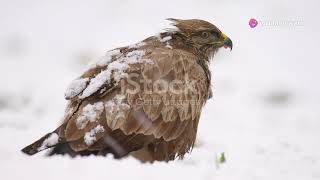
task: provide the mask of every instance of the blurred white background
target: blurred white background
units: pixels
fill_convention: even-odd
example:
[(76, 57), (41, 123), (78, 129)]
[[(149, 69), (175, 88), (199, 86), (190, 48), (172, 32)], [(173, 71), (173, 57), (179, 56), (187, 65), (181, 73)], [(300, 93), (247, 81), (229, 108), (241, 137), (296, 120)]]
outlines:
[[(320, 179), (320, 86), (319, 79), (320, 75), (319, 44), (319, 1), (278, 0), (242, 1), (221, 0), (137, 1), (124, 0), (120, 1), (93, 0), (89, 1), (35, 0), (0, 0), (0, 138), (0, 179), (65, 179), (112, 178), (151, 179), (179, 178), (190, 179), (278, 179), (303, 180)], [(69, 82), (78, 76), (90, 61), (104, 54), (107, 50), (135, 43), (159, 32), (167, 26), (167, 17), (180, 18), (197, 18), (212, 22), (233, 40), (234, 48), (232, 52), (222, 49), (211, 63), (214, 96), (204, 108), (200, 122), (197, 143), (192, 153), (183, 161), (176, 161), (169, 163), (142, 164), (131, 158), (118, 161), (110, 157), (88, 157), (72, 159), (66, 156), (47, 158), (43, 153), (33, 157), (28, 157), (20, 153), (20, 149), (47, 132), (54, 129), (63, 115), (65, 105), (64, 92)], [(216, 157), (224, 151), (227, 161), (223, 165), (216, 164)], [(257, 18), (259, 24), (253, 29), (248, 24), (250, 18)], [(299, 25), (285, 24), (293, 21), (300, 21)], [(262, 22), (273, 22), (267, 26)]]

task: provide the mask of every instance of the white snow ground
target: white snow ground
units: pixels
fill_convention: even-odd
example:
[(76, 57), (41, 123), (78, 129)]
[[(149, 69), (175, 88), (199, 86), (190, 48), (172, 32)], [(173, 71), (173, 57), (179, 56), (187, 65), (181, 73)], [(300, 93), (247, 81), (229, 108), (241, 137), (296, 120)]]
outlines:
[[(242, 179), (305, 180), (320, 179), (320, 111), (319, 57), (315, 54), (319, 53), (319, 1), (313, 0), (305, 1), (281, 0), (249, 1), (211, 0), (151, 1), (147, 0), (135, 1), (109, 1), (96, 0), (86, 1), (12, 0), (8, 1), (0, 0), (0, 75), (1, 79), (0, 96), (0, 179), (89, 179), (173, 179)], [(163, 28), (167, 17), (184, 18), (200, 18), (216, 23), (233, 41), (235, 49), (231, 52), (222, 49), (212, 62), (214, 98), (207, 103), (200, 121), (197, 145), (191, 154), (186, 156), (185, 160), (166, 163), (142, 164), (134, 159), (130, 158), (119, 161), (109, 157), (80, 157), (73, 159), (66, 156), (45, 157), (44, 153), (31, 157), (21, 154), (20, 149), (54, 128), (63, 114), (65, 103), (64, 92), (69, 82), (76, 78), (90, 60), (103, 55), (106, 51), (115, 47), (132, 44), (158, 32)], [(251, 17), (261, 20), (275, 22), (292, 21), (301, 21), (301, 25), (258, 26), (252, 30), (247, 23)], [(220, 165), (216, 163), (216, 156), (222, 152), (226, 153), (226, 163)]]

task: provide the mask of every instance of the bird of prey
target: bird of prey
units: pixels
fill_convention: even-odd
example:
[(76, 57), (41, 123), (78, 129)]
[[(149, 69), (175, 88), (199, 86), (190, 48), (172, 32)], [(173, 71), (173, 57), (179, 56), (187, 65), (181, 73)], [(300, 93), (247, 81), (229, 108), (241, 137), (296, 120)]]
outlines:
[(211, 77), (208, 65), (210, 61), (219, 48), (223, 47), (232, 49), (232, 41), (214, 25), (204, 20), (194, 19), (183, 20), (170, 18), (172, 27), (157, 35), (149, 37), (139, 43), (129, 46), (113, 49), (92, 65), (80, 76), (71, 82), (64, 96), (68, 101), (63, 121), (58, 128), (44, 136), (32, 144), (22, 149), (25, 154), (32, 155), (49, 148), (53, 148), (47, 155), (68, 154), (73, 157), (79, 155), (102, 155), (113, 154), (115, 158), (122, 158), (130, 155), (142, 161), (169, 161), (178, 158), (183, 158), (185, 154), (191, 151), (196, 138), (198, 124), (202, 108), (207, 100), (211, 97), (211, 89), (210, 85)]

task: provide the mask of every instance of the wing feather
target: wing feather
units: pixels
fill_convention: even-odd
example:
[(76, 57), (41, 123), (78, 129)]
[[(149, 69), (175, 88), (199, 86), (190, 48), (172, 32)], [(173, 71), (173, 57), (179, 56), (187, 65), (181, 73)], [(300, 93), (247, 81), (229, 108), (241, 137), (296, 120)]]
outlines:
[[(188, 141), (183, 144), (177, 143), (182, 148), (190, 148), (194, 142), (196, 129), (193, 124), (197, 124), (201, 108), (208, 95), (206, 87), (208, 87), (205, 73), (196, 61), (196, 56), (181, 50), (173, 50), (166, 48), (156, 48), (151, 51), (146, 48), (145, 53), (141, 53), (135, 56), (127, 56), (132, 51), (125, 49), (127, 52), (112, 53), (109, 57), (109, 61), (104, 60), (85, 72), (80, 78), (84, 79), (81, 88), (65, 97), (75, 106), (69, 107), (74, 109), (72, 115), (68, 115), (68, 120), (65, 120), (66, 126), (64, 135), (72, 148), (77, 151), (81, 151), (90, 148), (95, 149), (101, 145), (94, 144), (100, 142), (102, 137), (109, 137), (112, 132), (119, 130), (125, 135), (130, 136), (135, 134), (139, 134), (147, 136), (151, 135), (157, 139), (162, 138), (166, 141), (177, 141), (184, 138)], [(155, 86), (157, 89), (165, 88), (160, 82), (156, 87), (153, 83), (161, 81), (171, 84), (170, 83), (176, 80), (182, 81), (169, 88), (178, 89), (186, 87), (190, 82), (195, 83), (193, 91), (182, 93), (175, 93), (169, 90), (161, 92), (154, 91)], [(134, 78), (141, 89), (135, 93), (128, 93), (128, 91), (136, 87), (127, 81), (128, 74), (134, 72), (138, 75)], [(91, 143), (86, 143), (85, 138), (86, 134), (98, 126), (101, 126), (107, 130), (96, 133)], [(117, 61), (124, 66), (119, 65), (120, 70), (113, 67), (110, 71), (110, 64)], [(91, 114), (86, 114), (86, 110), (88, 106), (92, 109)], [(150, 93), (146, 93), (146, 87), (154, 90)], [(91, 107), (95, 105), (99, 103), (99, 107)], [(146, 58), (149, 62), (141, 61)], [(100, 78), (107, 75), (107, 78)], [(178, 151), (185, 151), (178, 148)], [(125, 61), (133, 61), (130, 63)]]

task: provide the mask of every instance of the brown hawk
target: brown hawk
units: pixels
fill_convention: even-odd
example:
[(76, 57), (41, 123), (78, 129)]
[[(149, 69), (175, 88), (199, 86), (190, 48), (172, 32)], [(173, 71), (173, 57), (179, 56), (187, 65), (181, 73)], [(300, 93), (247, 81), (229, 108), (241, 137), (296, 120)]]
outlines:
[(103, 57), (91, 66), (78, 78), (71, 82), (65, 94), (68, 103), (63, 121), (59, 127), (23, 149), (24, 153), (31, 155), (48, 148), (54, 148), (48, 155), (61, 154), (68, 154), (72, 156), (93, 154), (100, 155), (113, 154), (116, 159), (131, 155), (143, 161), (168, 161), (183, 156), (192, 149), (196, 138), (197, 129), (202, 107), (211, 95), (210, 82), (211, 78), (208, 63), (220, 47), (232, 48), (232, 41), (215, 26), (208, 22), (196, 19), (185, 20), (169, 19), (175, 28), (169, 29), (156, 36), (152, 36), (134, 45), (118, 48), (110, 51)]

